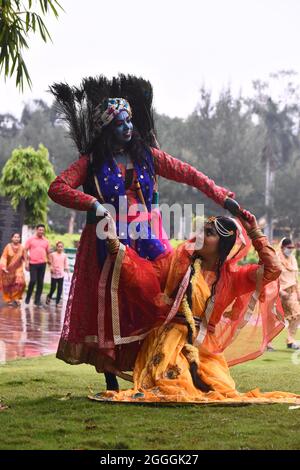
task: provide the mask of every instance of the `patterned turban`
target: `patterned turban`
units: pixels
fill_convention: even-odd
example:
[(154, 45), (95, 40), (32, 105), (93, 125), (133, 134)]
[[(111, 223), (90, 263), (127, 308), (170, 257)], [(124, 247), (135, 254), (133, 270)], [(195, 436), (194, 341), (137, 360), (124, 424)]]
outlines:
[(115, 117), (122, 111), (126, 111), (131, 119), (132, 115), (131, 107), (129, 103), (126, 99), (122, 98), (110, 98), (104, 101), (100, 106), (100, 116), (99, 123), (101, 128), (105, 127), (110, 124)]

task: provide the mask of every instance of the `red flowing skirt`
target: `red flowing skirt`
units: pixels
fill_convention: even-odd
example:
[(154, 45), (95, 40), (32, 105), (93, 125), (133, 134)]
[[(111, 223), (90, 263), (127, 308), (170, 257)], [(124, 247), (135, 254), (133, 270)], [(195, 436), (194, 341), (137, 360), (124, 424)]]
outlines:
[[(97, 258), (96, 241), (96, 224), (86, 224), (81, 237), (77, 253), (69, 296), (67, 303), (63, 328), (57, 352), (57, 357), (70, 364), (88, 363), (94, 365), (99, 372), (110, 371), (122, 375), (121, 371), (132, 370), (140, 346), (139, 342), (114, 347), (112, 342), (113, 336), (112, 330), (110, 292), (112, 272), (109, 272), (106, 288), (105, 305), (99, 305), (99, 283), (101, 272)], [(99, 348), (99, 323), (103, 324), (106, 343), (111, 343), (111, 347)]]

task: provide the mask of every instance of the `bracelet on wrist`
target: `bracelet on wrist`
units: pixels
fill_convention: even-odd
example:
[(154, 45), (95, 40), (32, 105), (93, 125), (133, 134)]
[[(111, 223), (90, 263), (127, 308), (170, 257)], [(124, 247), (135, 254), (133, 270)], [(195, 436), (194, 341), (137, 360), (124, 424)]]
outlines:
[(251, 240), (254, 240), (258, 238), (263, 237), (265, 236), (261, 229), (258, 227), (256, 227), (247, 232), (248, 235)]
[(107, 239), (107, 245), (108, 249), (111, 254), (116, 254), (118, 251), (120, 246), (120, 242), (118, 238), (116, 239)]

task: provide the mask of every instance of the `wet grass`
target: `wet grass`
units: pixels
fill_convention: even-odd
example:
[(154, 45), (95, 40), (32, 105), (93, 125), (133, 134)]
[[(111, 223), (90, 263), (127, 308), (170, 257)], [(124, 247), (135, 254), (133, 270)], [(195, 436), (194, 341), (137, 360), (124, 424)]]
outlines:
[[(300, 409), (290, 411), (288, 405), (269, 405), (234, 407), (197, 406), (164, 406), (109, 404), (89, 401), (87, 397), (90, 386), (95, 392), (105, 388), (102, 375), (97, 375), (92, 367), (87, 365), (69, 366), (51, 356), (14, 361), (0, 367), (0, 400), (10, 407), (0, 413), (0, 449), (182, 449), (300, 449)], [(240, 390), (245, 391), (259, 386), (263, 390), (286, 390), (300, 393), (300, 354), (296, 356), (285, 348), (284, 333), (274, 342), (277, 352), (269, 353), (254, 361), (232, 368), (232, 373)], [(128, 383), (122, 382), (122, 388), (128, 388)], [(292, 357), (298, 361), (298, 365), (292, 362)]]

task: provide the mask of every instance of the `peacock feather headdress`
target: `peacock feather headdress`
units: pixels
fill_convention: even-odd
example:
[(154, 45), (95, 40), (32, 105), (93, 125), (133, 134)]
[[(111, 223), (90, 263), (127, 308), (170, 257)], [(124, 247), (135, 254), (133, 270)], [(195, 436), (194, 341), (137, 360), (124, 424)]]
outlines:
[(59, 117), (65, 121), (68, 127), (69, 133), (80, 153), (90, 153), (94, 143), (102, 131), (102, 126), (98, 125), (97, 116), (99, 116), (99, 107), (109, 103), (111, 99), (116, 97), (124, 99), (129, 103), (132, 115), (132, 121), (145, 143), (150, 146), (154, 147), (158, 146), (155, 135), (154, 121), (152, 104), (153, 98), (153, 90), (150, 82), (140, 77), (120, 74), (116, 77), (109, 79), (103, 76), (84, 78), (79, 87), (69, 85), (65, 83), (54, 83), (49, 89), (54, 96), (56, 101), (56, 109)]

